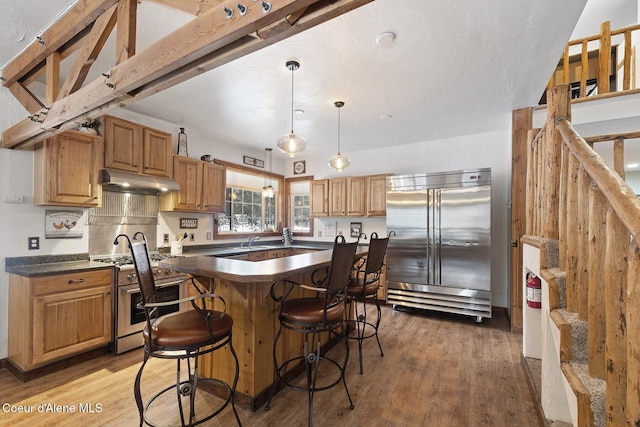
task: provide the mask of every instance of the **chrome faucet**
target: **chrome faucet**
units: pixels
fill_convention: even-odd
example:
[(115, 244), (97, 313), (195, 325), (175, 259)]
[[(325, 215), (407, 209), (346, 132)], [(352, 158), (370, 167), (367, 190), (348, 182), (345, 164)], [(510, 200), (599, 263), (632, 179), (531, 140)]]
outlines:
[[(246, 243), (246, 247), (251, 247), (252, 243), (255, 241), (260, 239), (260, 237), (258, 236), (251, 236)], [(245, 247), (245, 243), (244, 242), (241, 246), (241, 247)]]

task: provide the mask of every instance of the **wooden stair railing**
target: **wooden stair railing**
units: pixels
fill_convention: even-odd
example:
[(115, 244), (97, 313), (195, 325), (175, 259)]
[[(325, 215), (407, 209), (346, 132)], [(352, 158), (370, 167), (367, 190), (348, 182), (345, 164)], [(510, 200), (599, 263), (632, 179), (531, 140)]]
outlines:
[(548, 120), (543, 130), (533, 130), (529, 133), (530, 147), (527, 165), (527, 233), (559, 240), (560, 270), (566, 273), (566, 309), (588, 323), (588, 363), (590, 376), (606, 381), (606, 426), (640, 426), (640, 200), (617, 172), (611, 169), (583, 138), (575, 131), (570, 122), (570, 98), (568, 85), (554, 88), (548, 92)]
[[(547, 86), (548, 90), (557, 85), (574, 83), (577, 87), (577, 95), (573, 98), (584, 99), (590, 95), (587, 91), (588, 84), (595, 79), (597, 87), (597, 94), (602, 95), (618, 91), (626, 91), (638, 89), (634, 76), (635, 46), (633, 42), (635, 36), (634, 32), (640, 30), (640, 24), (612, 30), (609, 21), (605, 21), (601, 25), (599, 34), (569, 41), (557, 68)], [(616, 87), (611, 87), (610, 76), (616, 76)], [(580, 47), (580, 54), (569, 55), (575, 47)], [(576, 65), (573, 70), (576, 75), (579, 71), (579, 76), (572, 77), (572, 63)], [(571, 61), (572, 56), (576, 57), (580, 55), (579, 60)], [(597, 53), (597, 59), (593, 58), (593, 53)], [(613, 59), (612, 51), (616, 53)], [(594, 72), (589, 68), (595, 68)]]

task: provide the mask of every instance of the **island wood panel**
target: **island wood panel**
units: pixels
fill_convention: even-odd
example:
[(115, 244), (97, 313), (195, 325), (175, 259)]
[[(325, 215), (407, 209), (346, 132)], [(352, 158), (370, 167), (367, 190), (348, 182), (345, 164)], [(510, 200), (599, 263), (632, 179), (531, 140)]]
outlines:
[[(273, 347), (279, 324), (277, 317), (278, 304), (271, 297), (269, 293), (271, 282), (253, 283), (239, 283), (227, 280), (216, 280), (215, 292), (225, 300), (227, 313), (233, 318), (233, 345), (239, 360), (240, 372), (236, 390), (251, 402), (252, 407), (264, 403), (270, 392), (274, 380)], [(200, 362), (200, 374), (206, 378), (219, 378), (232, 384), (235, 369), (229, 347), (203, 356)], [(284, 330), (278, 344), (278, 363), (304, 353), (303, 334)], [(290, 298), (315, 295), (313, 292), (294, 287)], [(293, 281), (310, 284), (310, 272), (289, 278)], [(322, 336), (322, 345), (328, 341), (329, 335)], [(295, 363), (286, 368), (287, 372), (296, 368)], [(221, 309), (221, 304), (215, 307)]]

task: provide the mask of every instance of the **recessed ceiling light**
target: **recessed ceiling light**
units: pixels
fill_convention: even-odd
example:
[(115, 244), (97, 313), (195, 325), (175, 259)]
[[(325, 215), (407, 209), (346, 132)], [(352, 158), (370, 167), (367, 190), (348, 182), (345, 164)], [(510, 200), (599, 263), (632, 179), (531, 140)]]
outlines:
[(626, 165), (627, 168), (637, 168), (640, 164), (636, 163), (631, 163)]
[(304, 114), (304, 110), (302, 109), (295, 109), (294, 112), (296, 115), (302, 115)]
[(396, 34), (392, 32), (383, 32), (376, 37), (375, 40), (376, 45), (381, 46), (386, 46), (390, 45), (394, 42), (396, 38)]

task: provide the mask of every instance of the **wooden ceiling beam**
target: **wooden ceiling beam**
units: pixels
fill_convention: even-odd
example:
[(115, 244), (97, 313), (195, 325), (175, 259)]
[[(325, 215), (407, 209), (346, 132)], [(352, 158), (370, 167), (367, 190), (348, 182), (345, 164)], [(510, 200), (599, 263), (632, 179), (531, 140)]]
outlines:
[(199, 16), (207, 12), (213, 8), (221, 6), (223, 2), (222, 0), (148, 0), (154, 3), (185, 12), (195, 16)]
[(117, 6), (113, 6), (96, 20), (91, 30), (84, 39), (84, 43), (73, 64), (59, 93), (57, 99), (63, 98), (79, 89), (83, 84), (90, 69), (93, 63), (99, 54), (116, 24), (116, 12)]
[[(127, 97), (128, 93), (181, 67), (234, 41), (290, 14), (295, 11), (312, 4), (315, 0), (280, 0), (267, 15), (258, 7), (250, 7), (244, 17), (237, 13), (229, 20), (223, 12), (213, 9), (202, 15), (197, 17), (151, 45), (147, 49), (102, 73), (108, 77), (98, 79), (50, 105), (41, 121), (25, 119), (2, 133), (2, 148), (13, 148), (44, 132), (50, 131), (54, 132), (60, 125), (104, 104), (108, 103), (120, 97)], [(228, 7), (236, 7), (234, 1), (227, 1)]]
[(46, 30), (19, 55), (5, 66), (2, 71), (3, 86), (10, 86), (43, 62), (53, 53), (57, 51), (64, 45), (87, 27), (112, 6), (116, 4), (119, 0), (79, 0), (68, 12)]
[(137, 10), (137, 0), (120, 0), (117, 7), (117, 26), (116, 49), (116, 65), (135, 55), (136, 47)]
[[(258, 9), (259, 14), (250, 16), (251, 10), (243, 17), (236, 16), (226, 22), (219, 22), (219, 12), (214, 11), (211, 17), (207, 14), (197, 18), (159, 41), (147, 49), (113, 68), (109, 78), (97, 80), (53, 104), (41, 123), (26, 119), (4, 132), (2, 136), (2, 147), (7, 148), (28, 148), (43, 138), (68, 129), (90, 117), (97, 117), (115, 108), (127, 105), (180, 83), (200, 74), (277, 42), (359, 7), (374, 0), (325, 0), (318, 2), (322, 7), (306, 13), (288, 30), (273, 34), (269, 39), (257, 39), (248, 35), (263, 27), (305, 8), (315, 2), (296, 0), (287, 0), (273, 7), (271, 13), (265, 15)], [(254, 19), (245, 20), (247, 16)], [(107, 84), (114, 85), (111, 89)]]
[(8, 88), (13, 95), (31, 115), (33, 115), (44, 107), (44, 104), (20, 82), (17, 82), (8, 87)]

